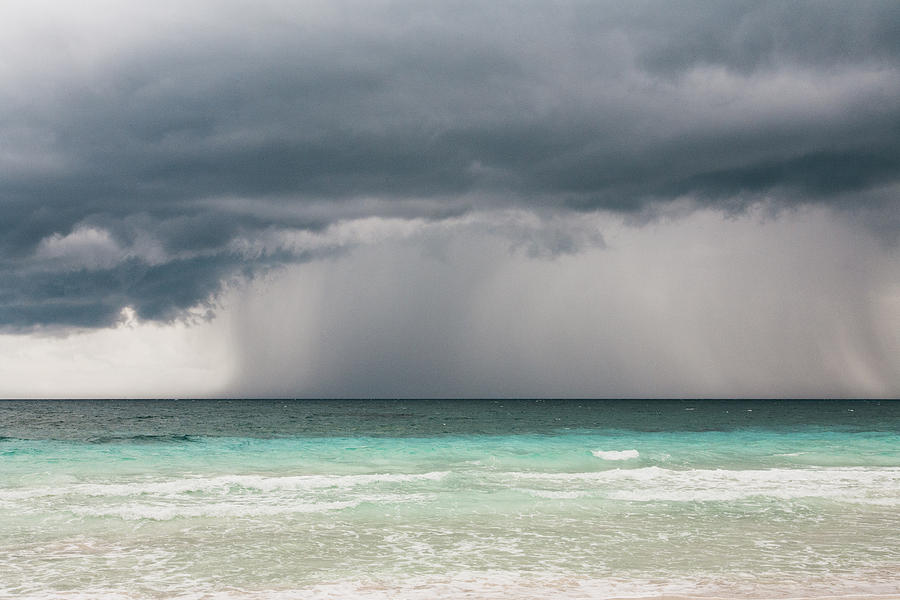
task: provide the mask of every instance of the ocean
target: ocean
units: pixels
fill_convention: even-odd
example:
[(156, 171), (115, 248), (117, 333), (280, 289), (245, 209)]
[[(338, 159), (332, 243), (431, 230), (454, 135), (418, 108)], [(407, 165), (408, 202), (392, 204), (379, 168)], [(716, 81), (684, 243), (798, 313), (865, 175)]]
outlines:
[(900, 401), (607, 401), (539, 400), (499, 401), (251, 400), (0, 401), (0, 598), (256, 599), (611, 598), (662, 596), (748, 598), (900, 597)]

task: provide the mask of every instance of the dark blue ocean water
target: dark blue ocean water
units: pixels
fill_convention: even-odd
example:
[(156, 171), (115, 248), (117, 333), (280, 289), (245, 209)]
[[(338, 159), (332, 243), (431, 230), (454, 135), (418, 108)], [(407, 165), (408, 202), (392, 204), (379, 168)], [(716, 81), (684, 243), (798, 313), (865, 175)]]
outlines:
[(333, 436), (350, 435), (404, 437), (459, 435), (555, 434), (574, 430), (655, 432), (670, 431), (698, 432), (755, 429), (783, 432), (823, 429), (847, 432), (900, 432), (900, 401), (768, 400), (416, 400), (408, 401), (354, 400), (0, 400), (0, 431), (4, 437), (98, 441), (114, 436), (225, 436), (236, 437)]

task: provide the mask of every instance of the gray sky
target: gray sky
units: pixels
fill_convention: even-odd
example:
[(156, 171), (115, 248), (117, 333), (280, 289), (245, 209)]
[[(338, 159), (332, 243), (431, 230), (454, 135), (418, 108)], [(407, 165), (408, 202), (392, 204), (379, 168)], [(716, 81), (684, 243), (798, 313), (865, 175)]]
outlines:
[[(798, 395), (875, 396), (900, 395), (900, 5), (896, 2), (237, 2), (10, 2), (0, 4), (0, 358), (0, 396), (77, 395), (567, 396)], [(32, 378), (50, 371), (50, 381), (38, 389)]]

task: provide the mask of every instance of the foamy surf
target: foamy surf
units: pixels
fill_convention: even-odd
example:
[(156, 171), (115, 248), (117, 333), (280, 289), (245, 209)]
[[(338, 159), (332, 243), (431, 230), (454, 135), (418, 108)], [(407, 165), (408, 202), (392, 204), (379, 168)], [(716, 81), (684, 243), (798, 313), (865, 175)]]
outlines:
[(861, 574), (852, 574), (849, 581), (834, 576), (800, 579), (781, 572), (781, 584), (770, 581), (754, 583), (749, 581), (735, 582), (719, 578), (671, 578), (651, 579), (618, 577), (586, 578), (563, 572), (535, 575), (530, 573), (495, 570), (484, 572), (463, 571), (440, 575), (400, 577), (390, 580), (381, 579), (351, 578), (342, 581), (322, 582), (291, 589), (237, 589), (210, 591), (201, 583), (193, 590), (185, 590), (169, 595), (160, 595), (149, 590), (94, 588), (76, 592), (62, 592), (41, 596), (32, 595), (20, 596), (17, 600), (93, 600), (97, 598), (109, 598), (113, 600), (433, 600), (438, 597), (456, 600), (534, 600), (538, 598), (636, 600), (898, 600), (900, 594), (883, 582), (866, 582)]

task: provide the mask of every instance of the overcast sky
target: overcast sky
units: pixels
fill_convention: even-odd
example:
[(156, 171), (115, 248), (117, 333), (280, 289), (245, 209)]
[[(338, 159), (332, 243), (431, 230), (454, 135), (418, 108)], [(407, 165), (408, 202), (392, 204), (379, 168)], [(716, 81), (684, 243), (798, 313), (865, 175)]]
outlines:
[(0, 4), (0, 397), (67, 396), (598, 396), (900, 396), (900, 2), (428, 2), (229, 0), (178, 2), (7, 0)]

